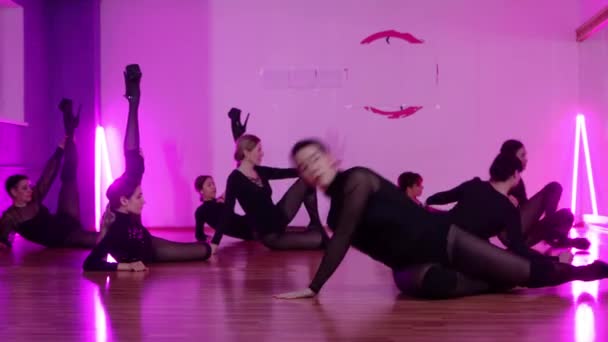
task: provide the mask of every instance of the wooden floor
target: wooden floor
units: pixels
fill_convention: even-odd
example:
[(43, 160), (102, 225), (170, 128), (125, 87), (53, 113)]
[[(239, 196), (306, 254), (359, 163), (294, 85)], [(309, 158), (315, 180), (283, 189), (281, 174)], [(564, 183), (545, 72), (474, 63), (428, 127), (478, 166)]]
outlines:
[[(479, 296), (455, 300), (423, 301), (400, 297), (392, 282), (389, 270), (353, 250), (317, 299), (312, 300), (284, 301), (273, 299), (272, 294), (306, 287), (313, 275), (322, 254), (318, 252), (272, 252), (254, 243), (240, 242), (227, 238), (216, 261), (206, 262), (154, 265), (148, 273), (83, 274), (80, 267), (88, 251), (44, 249), (20, 239), (11, 253), (0, 252), (0, 341), (255, 341), (469, 341), (608, 341), (608, 281), (570, 284), (555, 288), (536, 290), (519, 290), (508, 294)], [(574, 263), (585, 263), (597, 257), (608, 260), (608, 236), (592, 229), (585, 233), (593, 242), (591, 254), (577, 256)], [(152, 233), (180, 241), (190, 241), (192, 233)]]

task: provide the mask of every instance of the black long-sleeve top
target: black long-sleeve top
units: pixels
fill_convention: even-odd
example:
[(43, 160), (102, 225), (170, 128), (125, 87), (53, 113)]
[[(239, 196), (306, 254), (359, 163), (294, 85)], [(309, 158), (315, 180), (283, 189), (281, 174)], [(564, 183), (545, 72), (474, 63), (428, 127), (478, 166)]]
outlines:
[(220, 222), (212, 239), (212, 244), (219, 244), (223, 235), (222, 231), (231, 224), (234, 217), (234, 207), (237, 200), (244, 211), (250, 222), (260, 237), (264, 236), (271, 233), (282, 231), (287, 224), (285, 216), (281, 210), (275, 205), (272, 199), (272, 189), (268, 180), (279, 179), (294, 178), (298, 177), (297, 169), (292, 168), (284, 169), (261, 166), (256, 166), (255, 170), (261, 179), (262, 186), (257, 185), (240, 171), (236, 169), (232, 171), (227, 180), (225, 196), (225, 205)]
[(14, 237), (14, 233), (18, 233), (26, 239), (49, 247), (62, 238), (59, 231), (55, 227), (55, 218), (42, 203), (48, 193), (58, 174), (64, 152), (64, 148), (57, 148), (51, 157), (47, 162), (42, 173), (33, 188), (32, 200), (23, 207), (12, 206), (5, 210), (0, 218), (0, 241), (11, 248)]
[(521, 219), (519, 211), (506, 196), (500, 193), (488, 182), (476, 177), (450, 190), (432, 195), (427, 200), (427, 204), (434, 205), (457, 203), (449, 212), (453, 222), (465, 230), (481, 238), (488, 239), (502, 232), (506, 230), (508, 247), (514, 252), (523, 256), (530, 256), (539, 254), (530, 250), (524, 242)]
[(361, 167), (356, 167), (338, 173), (325, 193), (332, 199), (327, 222), (329, 227), (334, 233), (329, 243), (317, 272), (309, 287), (315, 292), (319, 292), (321, 288), (338, 267), (351, 245), (367, 255), (393, 269), (397, 269), (410, 265), (423, 262), (446, 262), (447, 235), (450, 224), (448, 215), (431, 213), (407, 198), (398, 187), (369, 169)]
[[(226, 207), (225, 203), (219, 202), (215, 199), (205, 201), (195, 210), (195, 238), (199, 241), (207, 241), (207, 236), (204, 231), (205, 224), (207, 224), (214, 229), (220, 226), (221, 219)], [(231, 216), (229, 221), (231, 226), (236, 228), (245, 230), (250, 229), (247, 224), (247, 221), (245, 217), (237, 214), (232, 211), (232, 214), (227, 214)], [(247, 234), (247, 232), (243, 232), (243, 236)]]
[[(84, 271), (115, 271), (117, 268), (117, 263), (109, 263), (105, 260), (109, 253), (119, 263), (124, 263), (140, 261), (146, 262), (151, 260), (153, 256), (151, 244), (151, 234), (141, 223), (140, 217), (132, 214), (127, 214), (114, 211), (115, 219), (107, 229), (107, 233), (93, 249), (84, 262), (83, 267)], [(144, 160), (137, 150), (125, 152), (126, 166), (125, 172), (121, 177), (129, 178), (130, 183), (140, 183), (144, 172)]]

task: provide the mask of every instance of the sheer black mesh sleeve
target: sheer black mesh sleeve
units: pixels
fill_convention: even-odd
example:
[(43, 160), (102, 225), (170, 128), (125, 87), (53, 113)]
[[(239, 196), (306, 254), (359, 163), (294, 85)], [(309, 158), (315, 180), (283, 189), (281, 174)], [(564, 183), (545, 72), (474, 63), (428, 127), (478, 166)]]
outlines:
[(341, 189), (337, 190), (337, 195), (332, 196), (332, 201), (338, 200), (338, 219), (335, 227), (333, 236), (329, 242), (325, 253), (320, 265), (314, 278), (310, 285), (310, 289), (317, 293), (335, 271), (345, 256), (351, 244), (352, 238), (360, 221), (369, 198), (380, 187), (380, 181), (375, 175), (365, 170), (356, 170), (348, 175), (348, 178), (344, 180)]
[(457, 202), (462, 198), (465, 189), (470, 181), (467, 181), (450, 190), (442, 192), (437, 193), (429, 197), (426, 201), (426, 205), (442, 205)]

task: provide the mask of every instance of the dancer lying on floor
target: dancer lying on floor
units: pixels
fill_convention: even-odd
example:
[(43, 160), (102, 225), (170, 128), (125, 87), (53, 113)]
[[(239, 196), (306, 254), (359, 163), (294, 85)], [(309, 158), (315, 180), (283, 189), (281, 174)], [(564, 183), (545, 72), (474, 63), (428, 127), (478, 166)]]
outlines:
[[(15, 233), (19, 233), (23, 238), (47, 247), (63, 247), (92, 248), (97, 241), (98, 233), (85, 230), (80, 220), (80, 203), (77, 178), (78, 157), (74, 139), (74, 132), (79, 123), (79, 115), (74, 117), (72, 101), (64, 98), (60, 103), (59, 107), (63, 114), (63, 119), (66, 136), (47, 163), (40, 177), (34, 186), (30, 185), (29, 177), (20, 174), (11, 176), (6, 180), (5, 187), (13, 203), (2, 215), (0, 219), (0, 248), (11, 248)], [(65, 159), (61, 174), (61, 186), (58, 199), (58, 206), (56, 214), (51, 214), (43, 202), (57, 176), (64, 154)]]
[[(367, 168), (357, 167), (344, 171), (338, 170), (333, 158), (322, 143), (314, 140), (305, 140), (297, 143), (292, 150), (292, 157), (303, 179), (324, 190), (331, 200), (328, 222), (330, 229), (334, 231), (318, 270), (309, 287), (298, 291), (281, 294), (275, 297), (287, 299), (314, 297), (338, 267), (351, 245), (363, 253), (393, 269), (397, 286), (408, 294), (436, 298), (454, 297), (500, 290), (516, 286), (537, 287), (552, 286), (575, 280), (593, 280), (608, 277), (608, 264), (598, 261), (590, 265), (577, 267), (544, 258), (527, 259), (499, 248), (467, 232), (450, 222), (450, 216), (430, 213), (406, 198), (396, 186)], [(421, 281), (414, 282), (408, 275), (417, 267), (427, 267), (422, 272), (415, 270)]]
[[(141, 222), (141, 213), (144, 203), (144, 199), (141, 187), (141, 183), (144, 172), (144, 161), (140, 151), (138, 116), (138, 108), (140, 100), (140, 88), (141, 72), (138, 65), (128, 65), (125, 72), (126, 94), (129, 104), (129, 111), (124, 146), (126, 165), (125, 172), (111, 184), (107, 191), (109, 207), (104, 214), (104, 219), (102, 225), (102, 239), (95, 247), (85, 261), (83, 267), (87, 271), (114, 271), (118, 270), (135, 271), (142, 271), (147, 269), (145, 263), (179, 261), (207, 260), (211, 254), (211, 247), (205, 242), (187, 243), (174, 242), (152, 236)], [(106, 258), (109, 253), (119, 263), (107, 263)]]
[[(211, 228), (216, 229), (219, 224), (221, 216), (225, 209), (224, 196), (216, 197), (216, 188), (214, 180), (211, 176), (205, 175), (201, 175), (195, 179), (195, 188), (200, 197), (202, 204), (195, 210), (195, 238), (199, 241), (207, 241), (208, 237), (205, 233), (204, 227), (207, 223)], [(254, 240), (254, 233), (245, 216), (239, 215), (233, 212), (230, 219), (230, 224), (221, 232), (225, 235), (239, 239), (246, 240)]]
[[(276, 250), (282, 250), (301, 249), (310, 250), (323, 248), (327, 235), (320, 221), (318, 212), (316, 190), (306, 184), (301, 179), (295, 182), (287, 191), (279, 202), (275, 204), (272, 199), (272, 189), (268, 180), (294, 178), (298, 177), (297, 170), (293, 169), (282, 169), (260, 166), (263, 156), (262, 148), (260, 139), (254, 135), (246, 134), (239, 137), (236, 144), (235, 160), (238, 164), (238, 168), (232, 171), (227, 180), (225, 200), (225, 209), (219, 226), (211, 242), (214, 250), (220, 242), (223, 232), (233, 225), (231, 221), (234, 217), (234, 207), (237, 199), (244, 211), (258, 238), (266, 247)], [(303, 203), (310, 217), (310, 223), (305, 231), (286, 231), (288, 225), (294, 218)]]
[[(510, 198), (515, 205), (519, 207), (522, 223), (522, 228), (528, 244), (532, 246), (541, 241), (545, 241), (554, 247), (560, 248), (569, 247), (574, 247), (580, 249), (588, 249), (590, 245), (589, 241), (584, 238), (580, 238), (570, 239), (568, 234), (573, 225), (574, 217), (569, 209), (563, 209), (557, 210), (562, 192), (562, 186), (556, 182), (552, 182), (548, 184), (531, 198), (527, 197), (525, 185), (523, 179), (509, 192)], [(508, 140), (503, 143), (500, 152), (506, 154), (513, 155), (519, 158), (522, 163), (522, 170), (526, 169), (528, 161), (527, 156), (527, 152), (523, 144), (517, 140)]]

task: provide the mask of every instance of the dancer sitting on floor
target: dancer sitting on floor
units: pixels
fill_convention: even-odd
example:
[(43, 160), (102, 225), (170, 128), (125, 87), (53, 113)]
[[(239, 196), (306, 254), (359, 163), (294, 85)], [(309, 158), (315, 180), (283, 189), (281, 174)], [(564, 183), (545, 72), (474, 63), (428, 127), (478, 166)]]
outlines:
[[(95, 244), (98, 236), (97, 232), (85, 230), (80, 220), (80, 203), (77, 179), (78, 156), (74, 140), (74, 132), (79, 123), (80, 114), (74, 116), (72, 101), (64, 98), (58, 106), (63, 114), (63, 119), (66, 136), (47, 163), (40, 177), (34, 186), (30, 186), (30, 179), (24, 175), (13, 175), (6, 180), (5, 187), (13, 203), (2, 215), (0, 219), (0, 249), (12, 247), (15, 233), (19, 233), (23, 238), (47, 247), (63, 247), (92, 248)], [(58, 206), (56, 215), (51, 214), (43, 202), (57, 176), (64, 154), (65, 159), (60, 178), (61, 184), (58, 200)]]
[(517, 254), (524, 256), (538, 255), (539, 253), (529, 248), (530, 240), (525, 239), (519, 211), (508, 198), (508, 194), (520, 181), (520, 173), (523, 169), (521, 161), (515, 155), (500, 153), (493, 162), (490, 168), (490, 181), (483, 181), (477, 177), (461, 184), (453, 189), (435, 194), (429, 197), (426, 202), (429, 205), (440, 205), (458, 202), (449, 212), (452, 217), (452, 222), (467, 231), (483, 239), (488, 239), (494, 236), (498, 236), (503, 244)]
[[(510, 199), (519, 209), (521, 215), (522, 227), (528, 245), (533, 245), (544, 240), (552, 246), (557, 248), (572, 247), (580, 249), (588, 249), (590, 245), (589, 241), (584, 238), (579, 238), (571, 239), (568, 234), (573, 225), (574, 219), (572, 212), (568, 209), (563, 209), (557, 210), (562, 192), (562, 186), (556, 182), (552, 182), (548, 184), (531, 198), (527, 197), (525, 185), (523, 179), (509, 193)], [(506, 140), (501, 147), (501, 153), (513, 155), (519, 158), (522, 163), (522, 169), (525, 170), (528, 162), (527, 156), (527, 152), (523, 144), (517, 140)]]
[[(205, 223), (214, 229), (218, 227), (222, 213), (225, 210), (224, 195), (216, 198), (216, 187), (213, 177), (206, 175), (201, 175), (195, 179), (195, 188), (200, 197), (202, 204), (195, 210), (195, 236), (198, 241), (207, 241), (208, 237), (205, 233), (204, 229)], [(245, 216), (232, 213), (230, 220), (230, 225), (225, 228), (222, 233), (228, 236), (244, 240), (254, 240), (254, 233)]]
[[(204, 231), (205, 222), (214, 229), (217, 229), (222, 215), (225, 209), (225, 194), (216, 199), (216, 187), (213, 177), (206, 175), (200, 175), (195, 181), (195, 189), (199, 195), (202, 203), (195, 211), (195, 236), (198, 241), (207, 241), (207, 236)], [(223, 234), (243, 240), (254, 240), (254, 232), (251, 226), (245, 217), (232, 212), (230, 219), (230, 225), (224, 227)], [(244, 123), (240, 122), (241, 110), (237, 108), (231, 108), (228, 115), (231, 121), (231, 130), (235, 143), (246, 131), (249, 117), (248, 113)]]
[[(109, 207), (104, 214), (104, 218), (102, 226), (102, 239), (95, 247), (85, 261), (83, 267), (87, 271), (114, 271), (118, 270), (135, 271), (142, 271), (147, 269), (145, 263), (179, 261), (207, 260), (211, 254), (211, 248), (206, 242), (186, 243), (174, 242), (152, 236), (148, 230), (141, 224), (141, 213), (144, 203), (144, 199), (141, 186), (144, 170), (144, 161), (140, 150), (138, 116), (138, 108), (140, 100), (140, 88), (141, 72), (138, 65), (128, 65), (125, 72), (126, 94), (129, 104), (129, 111), (124, 145), (125, 161), (126, 166), (124, 174), (114, 181), (107, 190), (107, 195), (109, 202)], [(109, 253), (119, 263), (107, 263), (106, 258)]]
[[(435, 298), (452, 297), (499, 290), (516, 286), (539, 287), (552, 286), (575, 280), (589, 281), (608, 277), (608, 264), (597, 260), (591, 265), (577, 267), (544, 258), (527, 259), (499, 248), (467, 232), (450, 222), (450, 215), (432, 214), (404, 197), (398, 187), (369, 169), (361, 167), (355, 167), (344, 171), (338, 170), (334, 159), (321, 142), (314, 140), (306, 140), (296, 143), (292, 150), (292, 157), (303, 179), (325, 191), (331, 200), (327, 223), (334, 234), (329, 242), (318, 270), (310, 286), (302, 290), (281, 294), (275, 297), (287, 299), (314, 297), (341, 263), (351, 245), (372, 258), (386, 265), (394, 270), (396, 284), (403, 290), (415, 295)], [(406, 285), (411, 283), (410, 277), (403, 278), (402, 272), (424, 263), (432, 263), (424, 272), (412, 292)]]
[(423, 207), (425, 205), (417, 198), (421, 196), (424, 188), (423, 185), (423, 181), (422, 177), (418, 174), (413, 172), (403, 172), (398, 178), (398, 185), (401, 190), (405, 193), (408, 198), (418, 205)]
[[(220, 242), (224, 230), (228, 229), (234, 216), (234, 207), (237, 199), (243, 209), (257, 236), (266, 247), (276, 250), (305, 249), (310, 250), (323, 248), (324, 244), (328, 237), (320, 221), (317, 205), (316, 189), (309, 186), (301, 179), (295, 182), (287, 191), (279, 202), (275, 204), (272, 199), (272, 189), (268, 180), (294, 178), (298, 177), (297, 169), (283, 169), (261, 166), (263, 155), (261, 140), (254, 135), (244, 134), (237, 139), (235, 157), (239, 167), (232, 171), (227, 180), (225, 204), (225, 209), (219, 227), (211, 241), (214, 251)], [(288, 225), (294, 218), (303, 203), (310, 218), (310, 222), (306, 231), (286, 231)]]

